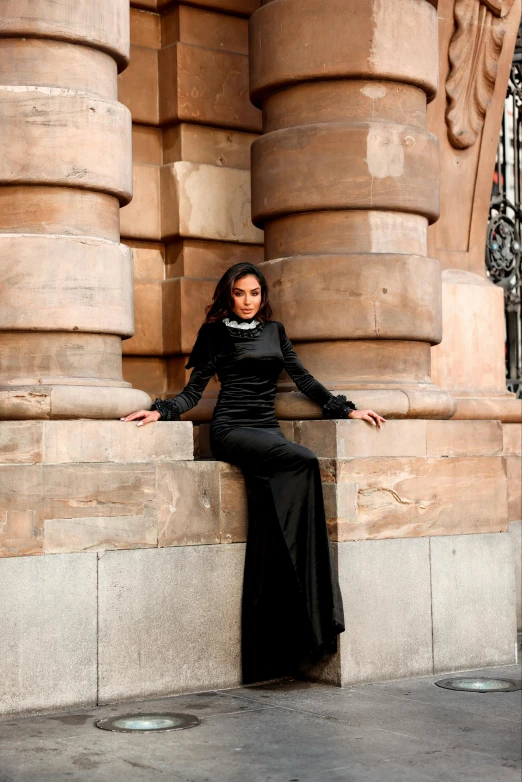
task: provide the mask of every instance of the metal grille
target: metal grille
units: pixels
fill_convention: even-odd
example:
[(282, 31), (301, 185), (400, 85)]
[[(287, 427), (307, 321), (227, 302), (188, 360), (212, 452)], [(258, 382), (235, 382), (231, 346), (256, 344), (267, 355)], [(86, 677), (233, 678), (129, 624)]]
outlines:
[(521, 150), (522, 126), (522, 22), (519, 31), (509, 81), (496, 162), (490, 207), (486, 254), (486, 267), (490, 280), (504, 289), (506, 336), (506, 380), (508, 389), (516, 394), (518, 398), (522, 398), (522, 308), (521, 303), (522, 281), (521, 252), (521, 184), (522, 154)]

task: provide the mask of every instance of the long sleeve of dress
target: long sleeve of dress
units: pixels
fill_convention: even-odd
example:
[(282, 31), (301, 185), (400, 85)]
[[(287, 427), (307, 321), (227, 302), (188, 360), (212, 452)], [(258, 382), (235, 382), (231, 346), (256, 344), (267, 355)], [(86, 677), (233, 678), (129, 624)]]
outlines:
[(194, 367), (187, 385), (178, 395), (168, 400), (156, 399), (152, 407), (160, 413), (162, 420), (171, 421), (180, 420), (180, 414), (184, 413), (197, 405), (211, 377), (216, 371), (215, 361), (212, 355), (206, 330), (201, 328), (186, 368)]
[(313, 401), (322, 407), (326, 418), (346, 418), (351, 410), (357, 409), (354, 404), (341, 395), (334, 395), (308, 372), (300, 360), (287, 336), (283, 324), (279, 324), (281, 350), (284, 360), (284, 368), (299, 390)]

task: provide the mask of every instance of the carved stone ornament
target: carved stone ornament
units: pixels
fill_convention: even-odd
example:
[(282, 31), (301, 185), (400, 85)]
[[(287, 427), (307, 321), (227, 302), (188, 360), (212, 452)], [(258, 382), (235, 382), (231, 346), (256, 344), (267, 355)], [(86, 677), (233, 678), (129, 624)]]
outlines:
[(465, 149), (471, 147), (476, 141), (482, 129), (495, 84), (499, 60), (506, 28), (504, 19), (513, 5), (514, 0), (455, 0), (454, 9), (454, 21), (455, 25), (449, 48), (450, 70), (446, 85), (447, 104), (446, 117), (449, 140), (456, 149)]

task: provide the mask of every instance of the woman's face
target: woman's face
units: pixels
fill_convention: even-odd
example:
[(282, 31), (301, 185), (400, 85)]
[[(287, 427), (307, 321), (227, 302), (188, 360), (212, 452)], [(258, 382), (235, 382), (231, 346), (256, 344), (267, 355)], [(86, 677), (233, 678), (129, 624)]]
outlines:
[(235, 282), (232, 289), (233, 312), (241, 318), (246, 319), (253, 318), (259, 310), (261, 305), (262, 297), (261, 285), (254, 275), (246, 275)]

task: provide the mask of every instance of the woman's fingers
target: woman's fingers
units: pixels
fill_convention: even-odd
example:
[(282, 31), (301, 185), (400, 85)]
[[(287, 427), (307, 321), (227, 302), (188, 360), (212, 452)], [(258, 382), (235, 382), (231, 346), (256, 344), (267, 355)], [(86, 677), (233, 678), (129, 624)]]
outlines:
[(149, 413), (151, 411), (140, 410), (120, 419), (122, 421), (132, 421), (137, 419), (146, 417)]
[(363, 419), (369, 421), (372, 425), (376, 425), (381, 429), (381, 424), (386, 422), (386, 419), (385, 419), (374, 411), (370, 409), (366, 410)]

